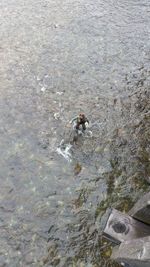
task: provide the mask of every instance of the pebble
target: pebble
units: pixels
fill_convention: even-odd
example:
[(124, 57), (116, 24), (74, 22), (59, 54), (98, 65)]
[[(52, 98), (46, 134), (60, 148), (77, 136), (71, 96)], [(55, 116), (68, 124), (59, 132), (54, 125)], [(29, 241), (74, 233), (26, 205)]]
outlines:
[(43, 92), (43, 94), (46, 90), (45, 86), (44, 88), (43, 86), (41, 89), (41, 92)]

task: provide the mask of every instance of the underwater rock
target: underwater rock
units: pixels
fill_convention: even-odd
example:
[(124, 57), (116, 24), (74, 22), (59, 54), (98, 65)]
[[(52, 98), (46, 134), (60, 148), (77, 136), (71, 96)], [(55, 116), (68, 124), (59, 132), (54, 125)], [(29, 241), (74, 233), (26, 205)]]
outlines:
[(74, 174), (77, 175), (81, 172), (82, 168), (82, 166), (78, 163), (77, 163), (74, 168)]

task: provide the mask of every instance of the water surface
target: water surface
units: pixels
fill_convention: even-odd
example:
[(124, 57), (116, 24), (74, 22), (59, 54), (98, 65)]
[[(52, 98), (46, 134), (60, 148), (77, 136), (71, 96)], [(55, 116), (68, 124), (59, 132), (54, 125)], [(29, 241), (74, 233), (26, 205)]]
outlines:
[[(122, 211), (128, 211), (135, 201), (149, 189), (149, 122), (150, 54), (150, 8), (148, 0), (112, 1), (70, 0), (57, 1), (9, 0), (0, 2), (1, 23), (0, 28), (0, 55), (1, 61), (0, 68), (1, 72), (0, 89), (0, 144), (1, 148), (0, 225), (0, 266), (18, 267), (23, 266), (93, 267), (118, 266), (110, 260), (111, 245), (101, 238), (105, 212), (108, 207), (114, 207)], [(71, 155), (71, 162), (56, 152), (62, 139), (67, 145), (71, 141), (72, 131), (69, 121), (81, 111), (85, 113), (90, 121), (90, 127), (85, 135), (79, 138), (69, 151)], [(92, 130), (92, 135), (87, 132)]]

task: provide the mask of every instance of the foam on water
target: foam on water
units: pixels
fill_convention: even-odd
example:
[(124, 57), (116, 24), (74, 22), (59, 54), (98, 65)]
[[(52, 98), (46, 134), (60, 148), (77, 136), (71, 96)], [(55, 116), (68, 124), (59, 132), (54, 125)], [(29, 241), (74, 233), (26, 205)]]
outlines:
[(61, 140), (60, 144), (57, 148), (56, 151), (58, 154), (63, 156), (67, 161), (71, 162), (72, 160), (71, 156), (72, 158), (72, 156), (70, 152), (70, 150), (72, 146), (71, 144), (64, 144), (64, 140)]

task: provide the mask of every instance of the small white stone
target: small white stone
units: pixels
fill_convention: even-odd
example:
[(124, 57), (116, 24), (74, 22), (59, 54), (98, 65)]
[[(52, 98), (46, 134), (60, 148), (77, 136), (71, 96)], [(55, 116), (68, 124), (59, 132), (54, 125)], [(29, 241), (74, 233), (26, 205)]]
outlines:
[(54, 113), (54, 117), (57, 121), (60, 117), (60, 114), (58, 113)]
[(36, 192), (36, 187), (32, 187), (34, 188), (31, 188), (32, 192)]
[(44, 86), (41, 88), (41, 92), (45, 92), (46, 90), (46, 88)]
[(56, 94), (58, 95), (62, 95), (64, 93), (62, 92), (57, 91)]
[(64, 202), (62, 201), (58, 201), (58, 205), (61, 206), (65, 205), (64, 204)]
[(18, 208), (18, 212), (24, 211), (22, 210), (24, 209), (23, 206), (21, 206)]

